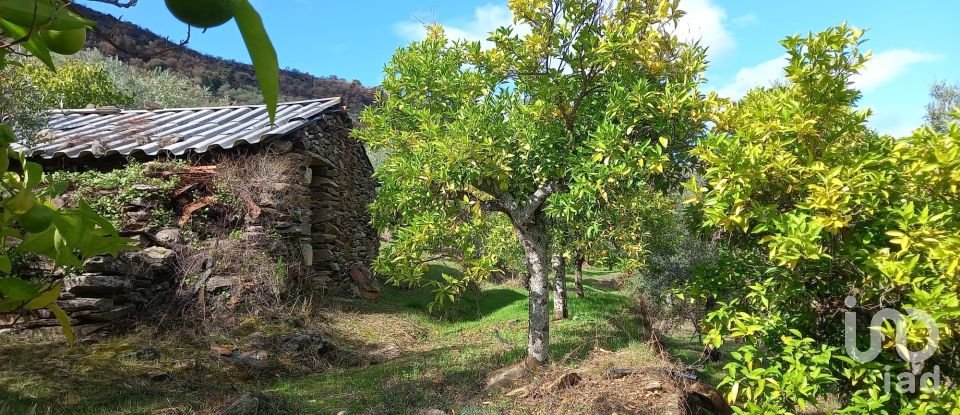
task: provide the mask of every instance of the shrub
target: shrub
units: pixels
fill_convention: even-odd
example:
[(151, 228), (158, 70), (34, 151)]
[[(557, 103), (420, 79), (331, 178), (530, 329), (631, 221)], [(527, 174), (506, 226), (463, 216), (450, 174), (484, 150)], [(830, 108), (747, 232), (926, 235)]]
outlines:
[[(722, 385), (729, 389), (729, 398), (742, 403), (741, 413), (789, 413), (804, 409), (831, 393), (839, 396), (843, 408), (836, 413), (957, 413), (960, 396), (956, 389), (923, 384), (916, 393), (884, 389), (884, 375), (923, 370), (899, 358), (894, 342), (886, 342), (875, 361), (860, 363), (844, 353), (844, 312), (857, 312), (863, 345), (870, 315), (883, 308), (925, 310), (935, 318), (940, 337), (939, 351), (925, 363), (927, 370), (939, 365), (947, 385), (957, 381), (958, 370), (957, 328), (960, 321), (960, 214), (960, 125), (953, 123), (942, 134), (925, 127), (902, 139), (878, 135), (865, 126), (869, 112), (854, 109), (860, 92), (850, 88), (850, 80), (868, 59), (859, 50), (861, 31), (842, 26), (806, 37), (792, 36), (782, 42), (790, 56), (786, 85), (755, 90), (722, 112), (713, 131), (696, 150), (704, 165), (704, 185), (692, 180), (689, 186), (703, 211), (705, 224), (736, 242), (713, 270), (699, 274), (688, 290), (702, 300), (716, 291), (733, 293), (707, 316), (708, 342), (717, 347), (727, 338), (739, 343)], [(905, 332), (908, 349), (919, 350), (928, 344), (926, 325), (908, 317)], [(876, 327), (892, 340), (893, 326)], [(855, 295), (856, 306), (844, 300)]]

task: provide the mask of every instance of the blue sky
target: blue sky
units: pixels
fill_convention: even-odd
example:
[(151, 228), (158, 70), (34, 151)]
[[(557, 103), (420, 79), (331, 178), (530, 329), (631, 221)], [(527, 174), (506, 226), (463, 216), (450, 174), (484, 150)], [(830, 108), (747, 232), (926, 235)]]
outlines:
[[(783, 51), (777, 41), (788, 35), (820, 30), (845, 21), (854, 26), (868, 29), (866, 48), (873, 50), (874, 58), (856, 82), (865, 93), (861, 105), (875, 110), (871, 125), (883, 132), (902, 136), (921, 123), (930, 85), (939, 80), (960, 84), (960, 25), (955, 17), (960, 16), (960, 2), (927, 0), (899, 1), (834, 0), (780, 1), (681, 0), (681, 7), (689, 12), (681, 26), (684, 36), (700, 39), (710, 47), (709, 88), (736, 98), (752, 86), (768, 84), (782, 76)], [(505, 1), (485, 0), (407, 0), (403, 1), (253, 0), (263, 15), (269, 32), (278, 50), (281, 66), (302, 70), (317, 75), (335, 75), (349, 80), (358, 79), (366, 85), (378, 85), (383, 66), (396, 48), (422, 36), (421, 23), (440, 22), (456, 35), (481, 40), (491, 29), (510, 23), (511, 17)], [(87, 2), (94, 7), (145, 27), (173, 40), (183, 39), (187, 28), (168, 14), (160, 0), (143, 0), (136, 8), (124, 9)], [(205, 33), (194, 32), (189, 47), (211, 54), (248, 62), (238, 31), (231, 24)]]

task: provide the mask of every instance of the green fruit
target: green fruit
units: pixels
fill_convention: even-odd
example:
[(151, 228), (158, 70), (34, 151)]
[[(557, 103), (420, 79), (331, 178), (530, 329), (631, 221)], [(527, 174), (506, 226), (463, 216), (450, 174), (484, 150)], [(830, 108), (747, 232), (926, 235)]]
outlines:
[(75, 29), (62, 31), (52, 30), (45, 30), (39, 32), (40, 37), (47, 46), (50, 51), (63, 55), (71, 55), (83, 50), (86, 43), (87, 34), (85, 29)]
[(235, 0), (165, 0), (167, 7), (173, 15), (183, 22), (191, 26), (202, 28), (210, 28), (222, 25), (230, 20), (234, 17), (233, 6)]
[(39, 233), (48, 229), (52, 223), (53, 217), (53, 210), (46, 206), (41, 204), (36, 204), (28, 211), (19, 217), (19, 222), (22, 228), (28, 232), (33, 233)]
[(6, 201), (6, 208), (13, 213), (19, 215), (24, 214), (28, 211), (35, 205), (36, 201), (34, 194), (29, 190), (20, 190), (18, 194)]
[(45, 0), (41, 1), (25, 0), (0, 0), (0, 18), (24, 28), (39, 27), (54, 30), (69, 30), (83, 28), (92, 26), (93, 22), (77, 14), (65, 6), (61, 0)]

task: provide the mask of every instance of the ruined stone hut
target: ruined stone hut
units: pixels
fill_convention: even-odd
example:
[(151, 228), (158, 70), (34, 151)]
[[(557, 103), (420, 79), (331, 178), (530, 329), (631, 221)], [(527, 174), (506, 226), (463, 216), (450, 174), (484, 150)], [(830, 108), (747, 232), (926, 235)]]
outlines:
[[(196, 291), (209, 296), (255, 288), (257, 281), (243, 281), (242, 273), (214, 263), (253, 261), (238, 246), (258, 246), (278, 264), (296, 269), (297, 286), (334, 295), (361, 296), (373, 289), (369, 268), (379, 246), (366, 209), (375, 194), (372, 166), (361, 143), (349, 135), (352, 123), (338, 97), (279, 104), (274, 125), (270, 124), (265, 105), (145, 110), (87, 109), (57, 111), (28, 153), (32, 159), (43, 163), (47, 172), (120, 169), (133, 163), (143, 166), (146, 175), (173, 179), (171, 188), (162, 191), (139, 184), (148, 196), (133, 198), (119, 208), (116, 219), (124, 232), (139, 238), (143, 251), (124, 254), (123, 259), (99, 258), (87, 262), (82, 274), (67, 277), (61, 303), (79, 323), (97, 323), (125, 316), (164, 295), (166, 291), (196, 287)], [(255, 169), (256, 178), (239, 177), (241, 187), (249, 182), (249, 189), (226, 191), (214, 183), (227, 167)], [(206, 224), (227, 206), (231, 209), (231, 217)], [(213, 226), (221, 228), (219, 236), (200, 235)], [(159, 211), (165, 211), (166, 221), (158, 226)], [(71, 204), (69, 191), (62, 203)], [(191, 251), (192, 261), (181, 257)]]

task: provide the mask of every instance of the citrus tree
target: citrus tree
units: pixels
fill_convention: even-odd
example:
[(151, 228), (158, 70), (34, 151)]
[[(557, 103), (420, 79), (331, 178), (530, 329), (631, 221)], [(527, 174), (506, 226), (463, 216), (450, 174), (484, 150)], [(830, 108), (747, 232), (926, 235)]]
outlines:
[[(522, 248), (530, 278), (529, 294), (528, 361), (537, 365), (547, 362), (549, 338), (548, 282), (551, 223), (562, 223), (624, 189), (643, 185), (646, 177), (668, 171), (673, 161), (701, 130), (706, 109), (699, 89), (705, 64), (703, 48), (679, 41), (670, 30), (682, 14), (674, 1), (513, 0), (509, 3), (517, 25), (525, 28), (525, 35), (506, 26), (490, 33), (490, 46), (448, 39), (441, 27), (431, 26), (425, 39), (398, 50), (386, 67), (379, 103), (362, 113), (363, 126), (356, 134), (372, 146), (390, 154), (376, 173), (382, 185), (372, 208), (374, 216), (392, 221), (397, 244), (415, 244), (435, 238), (453, 237), (460, 232), (452, 221), (438, 221), (451, 226), (424, 227), (420, 217), (425, 210), (440, 216), (472, 215), (482, 221), (497, 217), (506, 218)], [(422, 260), (395, 250), (384, 250), (384, 262)]]
[[(706, 318), (707, 342), (716, 347), (730, 338), (738, 345), (723, 382), (730, 400), (741, 403), (740, 413), (792, 413), (809, 408), (828, 395), (838, 396), (842, 408), (835, 413), (958, 413), (960, 396), (954, 387), (957, 377), (957, 329), (960, 318), (960, 128), (954, 121), (940, 133), (926, 126), (901, 139), (876, 134), (865, 124), (871, 112), (855, 108), (860, 95), (850, 81), (870, 56), (860, 51), (862, 31), (844, 25), (806, 36), (791, 36), (781, 42), (789, 55), (786, 84), (750, 91), (741, 101), (726, 106), (712, 131), (694, 152), (703, 161), (703, 181), (691, 180), (689, 187), (708, 227), (721, 232), (728, 244), (717, 264), (692, 283), (690, 291), (702, 298), (720, 293), (718, 306)], [(903, 331), (889, 325), (871, 327), (871, 316), (883, 308), (924, 310), (934, 318), (939, 332), (938, 351), (921, 364), (906, 362), (899, 354), (927, 348), (929, 331), (920, 321), (906, 316)], [(861, 348), (872, 329), (892, 339), (902, 336), (906, 344), (899, 348), (894, 341), (885, 342), (876, 359), (853, 359), (845, 349), (845, 337), (857, 329), (845, 326), (845, 316), (856, 316)], [(945, 376), (938, 390), (932, 382), (921, 382), (915, 390), (898, 389), (900, 373), (917, 374), (935, 370)]]
[[(45, 183), (41, 166), (10, 150), (11, 145), (18, 141), (13, 128), (0, 123), (0, 207), (0, 312), (13, 312), (21, 310), (49, 309), (62, 324), (68, 342), (73, 338), (68, 318), (56, 303), (61, 290), (60, 279), (64, 273), (81, 265), (84, 259), (94, 255), (109, 254), (115, 255), (121, 250), (130, 248), (128, 239), (120, 237), (112, 225), (82, 202), (77, 209), (58, 209), (50, 200), (67, 189), (64, 183)], [(70, 2), (59, 0), (1, 0), (0, 5), (0, 71), (7, 66), (22, 64), (10, 59), (10, 54), (37, 59), (55, 72), (52, 54), (71, 54), (83, 49), (87, 31), (93, 23), (70, 9)], [(278, 93), (278, 67), (275, 54), (258, 15), (247, 0), (210, 0), (189, 2), (192, 6), (185, 9), (178, 8), (184, 1), (168, 0), (168, 5), (178, 18), (196, 26), (208, 27), (235, 19), (248, 46), (271, 116), (275, 113)], [(29, 268), (45, 270), (39, 275), (28, 275), (24, 270)], [(212, 21), (207, 13), (216, 9), (217, 21)], [(55, 84), (58, 78), (52, 77), (49, 81)]]

